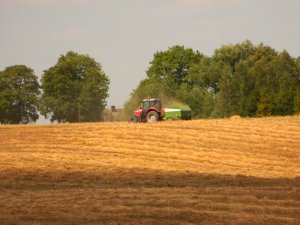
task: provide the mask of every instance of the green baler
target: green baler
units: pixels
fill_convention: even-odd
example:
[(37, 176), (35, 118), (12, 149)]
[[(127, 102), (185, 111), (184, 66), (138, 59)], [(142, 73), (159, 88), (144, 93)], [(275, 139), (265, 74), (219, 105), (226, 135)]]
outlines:
[(191, 110), (187, 109), (179, 109), (165, 108), (165, 114), (164, 119), (167, 120), (179, 120), (177, 119), (186, 120), (190, 120), (191, 118)]

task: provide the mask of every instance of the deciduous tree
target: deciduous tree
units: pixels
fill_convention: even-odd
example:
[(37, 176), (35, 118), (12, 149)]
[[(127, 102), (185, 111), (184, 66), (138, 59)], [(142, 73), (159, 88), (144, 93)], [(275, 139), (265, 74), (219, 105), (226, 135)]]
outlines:
[(190, 67), (194, 64), (199, 63), (204, 56), (196, 51), (196, 52), (189, 48), (185, 48), (184, 46), (174, 46), (165, 51), (155, 52), (153, 59), (150, 63), (151, 65), (147, 71), (147, 77), (150, 79), (154, 79), (159, 81), (163, 84), (165, 93), (170, 96), (174, 96), (176, 91), (179, 87), (181, 83), (189, 83), (188, 76), (190, 71)]
[(88, 55), (84, 55), (73, 52), (69, 52), (65, 55), (61, 55), (56, 64), (47, 70), (45, 70), (42, 79), (42, 91), (43, 89), (41, 112), (45, 117), (50, 117), (50, 121), (67, 122), (90, 121), (99, 121), (101, 118), (101, 113), (106, 104), (106, 99), (108, 96), (108, 90), (109, 80), (102, 69), (100, 64)]
[(39, 118), (37, 110), (39, 105), (39, 100), (40, 88), (37, 77), (32, 69), (27, 67), (24, 65), (17, 65), (13, 66), (7, 67), (4, 71), (0, 72), (0, 123), (9, 124), (29, 123), (34, 122)]

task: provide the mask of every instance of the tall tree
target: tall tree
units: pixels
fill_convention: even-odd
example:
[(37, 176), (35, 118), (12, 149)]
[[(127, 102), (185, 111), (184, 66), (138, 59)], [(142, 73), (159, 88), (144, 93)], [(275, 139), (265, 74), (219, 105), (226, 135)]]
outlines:
[(299, 112), (300, 114), (300, 56), (294, 61), (296, 62), (298, 77), (297, 76), (298, 84), (296, 88), (294, 100), (294, 113), (298, 114)]
[(237, 64), (241, 61), (247, 58), (254, 53), (255, 49), (256, 49), (254, 45), (248, 40), (245, 41), (239, 44), (231, 45), (224, 45), (220, 48), (216, 50), (214, 55), (213, 58), (216, 62), (222, 62), (227, 65), (229, 65), (233, 73), (235, 72)]
[(11, 124), (28, 123), (34, 122), (38, 119), (38, 115), (37, 110), (39, 105), (39, 101), (40, 87), (38, 82), (37, 77), (32, 69), (27, 67), (24, 65), (17, 65), (13, 66), (7, 67), (4, 71), (0, 72), (0, 123), (7, 123)]
[(174, 46), (165, 51), (156, 52), (153, 59), (150, 63), (151, 65), (147, 71), (147, 77), (150, 79), (154, 79), (159, 81), (163, 84), (164, 88), (166, 94), (170, 96), (175, 96), (175, 91), (179, 88), (180, 84), (189, 82), (188, 75), (190, 71), (190, 67), (194, 64), (199, 62), (205, 56), (196, 51), (196, 52), (189, 48), (185, 48), (184, 46)]
[(61, 55), (56, 65), (44, 71), (42, 78), (42, 87), (43, 93), (42, 98), (41, 113), (46, 117), (50, 116), (50, 121), (67, 122), (92, 121), (99, 121), (101, 118), (101, 113), (106, 104), (106, 99), (108, 96), (108, 90), (109, 80), (102, 69), (100, 64), (88, 55), (84, 55), (73, 52), (69, 52), (65, 55)]
[[(218, 94), (219, 111), (221, 115), (229, 116), (236, 114), (243, 116), (286, 115), (291, 114), (295, 111), (295, 98), (297, 87), (299, 84), (299, 70), (298, 70), (294, 59), (285, 51), (279, 53), (267, 46), (261, 44), (256, 46), (254, 52), (236, 63), (233, 71), (231, 67), (231, 72), (220, 78), (220, 91)], [(225, 63), (230, 67), (230, 63)]]

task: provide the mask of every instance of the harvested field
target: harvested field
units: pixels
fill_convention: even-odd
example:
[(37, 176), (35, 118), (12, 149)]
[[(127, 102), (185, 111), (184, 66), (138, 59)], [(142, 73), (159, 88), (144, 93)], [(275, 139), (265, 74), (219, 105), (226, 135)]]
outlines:
[(0, 224), (134, 224), (292, 224), (300, 224), (300, 117), (274, 117), (261, 119), (244, 119), (240, 118), (228, 119), (163, 122), (155, 124), (95, 123), (52, 125), (43, 126), (35, 125), (0, 126)]

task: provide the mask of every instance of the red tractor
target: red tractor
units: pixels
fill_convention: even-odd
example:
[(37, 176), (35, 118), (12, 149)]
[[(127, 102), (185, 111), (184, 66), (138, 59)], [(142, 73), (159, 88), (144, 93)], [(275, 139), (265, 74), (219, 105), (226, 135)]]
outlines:
[(156, 122), (162, 120), (164, 116), (164, 109), (162, 108), (161, 101), (160, 99), (153, 99), (147, 98), (149, 99), (144, 99), (141, 104), (140, 108), (134, 111), (134, 115), (130, 118), (130, 122)]

